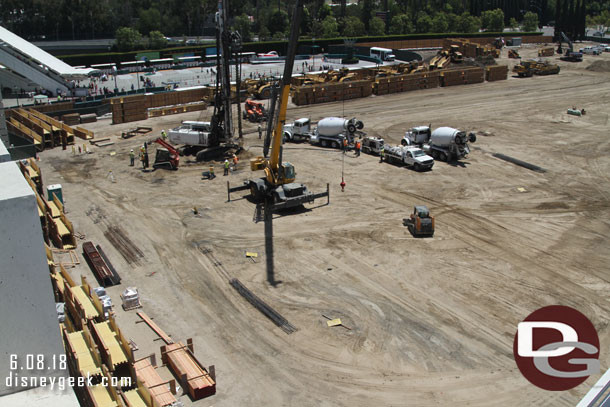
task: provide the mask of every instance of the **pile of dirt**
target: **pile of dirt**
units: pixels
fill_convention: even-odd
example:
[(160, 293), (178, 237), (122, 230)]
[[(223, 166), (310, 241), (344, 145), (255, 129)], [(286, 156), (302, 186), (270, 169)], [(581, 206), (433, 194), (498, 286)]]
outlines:
[(610, 61), (604, 60), (598, 60), (589, 65), (586, 69), (590, 71), (599, 72), (610, 72)]

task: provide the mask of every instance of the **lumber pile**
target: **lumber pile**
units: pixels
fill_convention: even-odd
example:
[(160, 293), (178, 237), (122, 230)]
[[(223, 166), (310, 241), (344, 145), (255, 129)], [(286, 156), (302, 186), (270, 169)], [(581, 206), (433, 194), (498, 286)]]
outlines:
[(161, 347), (161, 355), (163, 363), (169, 366), (169, 367), (180, 380), (181, 384), (188, 392), (194, 401), (217, 393), (216, 392), (215, 372), (213, 366), (210, 367), (210, 372), (200, 363), (194, 355), (192, 339), (188, 338), (186, 346), (180, 342), (166, 345)]
[(391, 76), (383, 78), (377, 78), (373, 83), (373, 93), (376, 95), (381, 95), (415, 90), (424, 89), (435, 88), (439, 86), (439, 81), (440, 71), (429, 71), (427, 72), (422, 72)]
[(78, 113), (72, 113), (68, 114), (65, 114), (61, 116), (61, 121), (65, 123), (67, 125), (72, 126), (80, 124), (80, 114)]
[(85, 114), (80, 116), (80, 123), (82, 124), (96, 122), (97, 120), (97, 115), (94, 113), (90, 114)]
[(145, 103), (146, 99), (146, 95), (137, 95), (133, 96), (110, 99), (112, 112), (112, 124), (118, 124), (142, 120), (146, 120), (148, 117)]
[(184, 104), (154, 108), (148, 110), (148, 117), (156, 117), (176, 114), (188, 112), (199, 111), (207, 109), (207, 103), (202, 101), (203, 102), (199, 102)]
[(292, 96), (292, 100), (297, 106), (338, 101), (347, 100), (370, 96), (371, 94), (371, 81), (367, 80), (353, 81), (337, 83), (327, 83), (318, 85), (297, 87), (293, 92)]
[(497, 65), (495, 66), (487, 66), (485, 73), (485, 79), (488, 81), (506, 80), (508, 75), (508, 65)]
[(484, 72), (483, 68), (475, 67), (467, 67), (469, 68), (457, 69), (452, 69), (444, 70), (440, 73), (441, 77), (441, 86), (445, 87), (450, 86), (469, 84), (480, 83), (484, 82), (485, 78)]

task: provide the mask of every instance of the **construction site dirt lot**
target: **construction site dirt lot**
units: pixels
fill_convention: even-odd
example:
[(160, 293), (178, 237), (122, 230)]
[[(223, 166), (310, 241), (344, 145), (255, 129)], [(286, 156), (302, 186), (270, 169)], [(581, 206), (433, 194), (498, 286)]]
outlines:
[[(585, 69), (596, 60), (610, 61), (610, 52), (597, 56), (585, 55), (582, 64), (549, 59), (560, 64), (561, 74), (520, 79), (511, 76), (505, 81), (433, 89), (288, 109), (288, 121), (304, 116), (316, 121), (326, 116), (356, 117), (365, 123), (364, 131), (397, 145), (407, 129), (415, 125), (450, 126), (479, 134), (470, 156), (455, 165), (437, 161), (431, 171), (422, 173), (380, 162), (377, 157), (299, 144), (286, 144), (282, 158), (295, 164), (298, 181), (321, 193), (330, 182), (330, 205), (323, 199), (301, 211), (274, 215), (271, 222), (255, 222), (255, 205), (237, 193), (227, 202), (227, 180), (233, 185), (260, 174), (251, 172), (247, 161), (262, 151), (255, 124), (245, 123), (245, 148), (238, 170), (223, 178), (221, 161), (215, 161), (217, 179), (201, 180), (210, 163), (191, 163), (183, 156), (178, 171), (146, 171), (129, 166), (128, 151), (183, 120), (208, 120), (211, 110), (113, 126), (107, 120), (87, 125), (99, 138), (110, 136), (116, 143), (105, 148), (89, 147), (93, 154), (72, 156), (70, 150), (42, 152), (40, 164), (47, 184), (62, 183), (69, 218), (85, 238), (101, 245), (124, 280), (108, 291), (120, 310), (118, 294), (127, 286), (139, 287), (144, 311), (177, 340), (193, 337), (197, 357), (204, 365), (216, 365), (217, 395), (191, 404), (198, 406), (407, 406), (574, 406), (599, 378), (599, 373), (568, 392), (547, 392), (532, 385), (520, 374), (513, 357), (513, 340), (519, 322), (539, 307), (558, 303), (576, 308), (592, 321), (600, 336), (602, 372), (609, 367), (610, 217), (610, 74)], [(299, 329), (288, 336), (241, 297), (226, 280), (235, 277)], [(402, 223), (417, 203), (427, 205), (437, 221), (434, 238), (413, 238)], [(120, 328), (138, 343), (135, 318), (117, 309)], [(545, 173), (535, 172), (495, 158), (492, 153), (501, 153), (545, 168)], [(117, 136), (138, 124), (154, 127), (154, 133), (125, 140)], [(579, 118), (565, 114), (570, 107), (585, 108), (588, 114)], [(536, 46), (518, 50), (523, 57), (536, 56)], [(344, 326), (328, 327), (326, 318), (340, 318)], [(255, 261), (244, 256), (246, 251), (259, 253)], [(504, 52), (500, 63), (515, 64)], [(341, 193), (342, 165), (347, 186)], [(277, 285), (266, 282), (271, 271)], [(70, 272), (86, 272), (83, 266)]]

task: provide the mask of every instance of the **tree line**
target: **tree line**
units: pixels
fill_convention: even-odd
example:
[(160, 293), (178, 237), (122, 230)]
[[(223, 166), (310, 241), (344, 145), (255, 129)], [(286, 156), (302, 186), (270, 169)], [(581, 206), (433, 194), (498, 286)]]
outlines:
[[(338, 0), (332, 7), (321, 0), (307, 0), (304, 5), (300, 36), (315, 38), (374, 36), (393, 34), (458, 32), (467, 33), (482, 31), (499, 32), (506, 28), (518, 28), (524, 31), (534, 31), (553, 21), (559, 29), (575, 39), (582, 37), (587, 23), (607, 29), (610, 24), (610, 0), (391, 0), (360, 0), (355, 4), (347, 4), (347, 0)], [(0, 23), (6, 28), (27, 39), (74, 40), (101, 38), (117, 38), (119, 43), (132, 48), (161, 48), (167, 45), (166, 37), (193, 37), (214, 35), (214, 14), (217, 10), (217, 0), (3, 0), (3, 6), (0, 10)], [(232, 0), (229, 9), (233, 28), (239, 31), (245, 41), (254, 40), (285, 39), (290, 28), (290, 15), (295, 0)]]

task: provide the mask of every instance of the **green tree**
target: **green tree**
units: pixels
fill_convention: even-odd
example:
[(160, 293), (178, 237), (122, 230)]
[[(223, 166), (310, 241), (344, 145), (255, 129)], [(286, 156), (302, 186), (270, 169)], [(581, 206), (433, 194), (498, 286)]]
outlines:
[(315, 20), (312, 22), (311, 31), (311, 36), (314, 38), (321, 38), (323, 35), (323, 26), (322, 22)]
[(365, 30), (364, 23), (360, 20), (353, 16), (351, 16), (344, 19), (344, 24), (343, 35), (347, 37), (357, 37), (365, 35)]
[(259, 31), (259, 40), (262, 41), (267, 40), (271, 35), (271, 34), (266, 26), (262, 25)]
[(519, 25), (516, 19), (515, 18), (511, 18), (509, 21), (508, 28), (509, 28), (514, 31), (516, 31), (519, 27)]
[(318, 14), (318, 18), (321, 22), (322, 21), (328, 16), (332, 16), (332, 10), (329, 4), (323, 4), (319, 9)]
[(155, 8), (150, 8), (145, 10), (141, 10), (139, 14), (138, 29), (143, 35), (152, 31), (157, 31), (161, 29), (161, 15), (159, 10)]
[(334, 17), (330, 16), (327, 16), (322, 22), (322, 36), (325, 38), (330, 38), (337, 37), (339, 36), (338, 25), (337, 21)]
[(375, 6), (374, 5), (373, 0), (363, 0), (362, 13), (362, 21), (364, 24), (366, 30), (368, 31), (370, 27), (369, 27), (372, 14), (373, 11)]
[(432, 27), (433, 23), (431, 17), (425, 12), (420, 12), (418, 15), (416, 23), (416, 32), (421, 33), (427, 33), (432, 31)]
[(278, 32), (284, 33), (288, 28), (288, 15), (285, 11), (281, 10), (277, 10), (270, 16), (267, 27), (272, 35)]
[(152, 49), (159, 49), (163, 48), (167, 45), (167, 41), (164, 35), (164, 34), (159, 31), (151, 31), (149, 34), (149, 47)]
[(530, 32), (538, 30), (538, 15), (535, 13), (531, 12), (527, 12), (524, 16), (523, 23), (523, 30), (527, 32)]
[(481, 26), (480, 18), (470, 15), (470, 12), (465, 12), (457, 18), (457, 31), (463, 33), (469, 33), (478, 32)]
[(115, 42), (117, 47), (119, 51), (130, 51), (136, 49), (136, 47), (140, 45), (141, 38), (141, 34), (136, 30), (132, 28), (128, 27), (121, 27), (116, 30), (115, 37)]
[(385, 24), (383, 20), (377, 17), (373, 17), (375, 18), (372, 18), (369, 24), (369, 29), (368, 34), (372, 36), (381, 36), (385, 34)]
[(408, 15), (404, 14), (400, 14), (392, 17), (390, 21), (390, 26), (389, 28), (390, 34), (408, 34), (413, 32), (413, 27), (410, 19)]
[(446, 13), (438, 12), (434, 17), (432, 21), (432, 31), (436, 33), (444, 33), (448, 32), (449, 28), (449, 20)]
[(251, 23), (247, 15), (244, 12), (242, 15), (234, 18), (233, 27), (234, 30), (239, 32), (241, 36), (243, 42), (247, 42), (251, 41), (252, 33), (251, 27)]
[(490, 23), (489, 21), (488, 29), (493, 32), (502, 32), (504, 29), (504, 12), (500, 9), (496, 9), (491, 11), (490, 18)]

